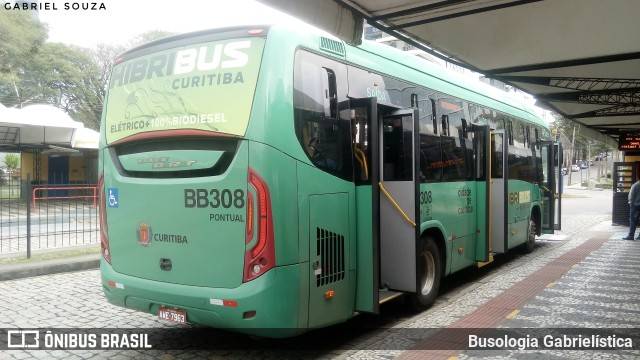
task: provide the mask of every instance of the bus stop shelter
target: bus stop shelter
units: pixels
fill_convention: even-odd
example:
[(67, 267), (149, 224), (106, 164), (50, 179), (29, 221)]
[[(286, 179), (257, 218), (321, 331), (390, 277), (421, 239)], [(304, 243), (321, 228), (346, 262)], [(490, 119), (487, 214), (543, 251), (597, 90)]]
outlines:
[[(75, 121), (67, 114), (60, 109), (50, 105), (31, 105), (20, 109), (0, 107), (0, 151), (20, 153), (22, 165), (21, 181), (26, 181), (26, 173), (30, 174), (32, 180), (39, 182), (43, 181), (57, 170), (51, 167), (60, 160), (67, 160), (65, 174), (57, 177), (62, 181), (73, 181), (74, 177), (76, 182), (96, 182), (93, 175), (97, 162), (98, 132), (85, 128), (83, 123)], [(70, 168), (68, 159), (70, 155), (81, 155), (85, 158), (80, 161), (73, 161)], [(75, 162), (80, 170), (74, 168)], [(55, 156), (55, 161), (48, 161)]]
[(640, 1), (632, 0), (603, 1), (599, 0), (404, 0), (400, 1), (364, 0), (258, 0), (263, 3), (332, 33), (348, 43), (357, 44), (361, 41), (364, 21), (395, 37), (431, 54), (513, 86), (535, 96), (538, 106), (553, 110), (581, 125), (581, 134), (615, 147), (620, 136), (630, 132), (640, 132), (640, 20)]

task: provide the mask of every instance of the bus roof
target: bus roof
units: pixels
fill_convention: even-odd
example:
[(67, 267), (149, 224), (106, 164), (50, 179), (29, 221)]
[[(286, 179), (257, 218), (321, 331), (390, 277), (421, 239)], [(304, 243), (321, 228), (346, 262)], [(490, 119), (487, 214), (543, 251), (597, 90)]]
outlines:
[[(467, 90), (476, 94), (481, 97), (498, 102), (511, 109), (500, 109), (508, 112), (523, 111), (530, 115), (526, 119), (548, 129), (548, 124), (540, 118), (533, 106), (529, 104), (521, 98), (480, 81), (450, 70), (440, 65), (419, 57), (407, 52), (396, 49), (390, 46), (378, 43), (373, 41), (363, 40), (362, 44), (355, 47), (347, 45), (350, 49), (359, 49), (368, 53), (374, 56), (379, 56), (387, 59), (407, 68), (408, 71), (416, 71), (441, 80), (461, 89)], [(402, 72), (397, 74), (395, 68), (393, 74), (397, 77), (401, 76), (410, 80), (409, 74), (402, 76)]]
[[(117, 62), (149, 52), (168, 47), (179, 46), (183, 43), (194, 43), (199, 38), (205, 41), (213, 36), (233, 37), (238, 36), (246, 36), (250, 30), (263, 29), (259, 36), (265, 36), (272, 28), (275, 36), (282, 34), (281, 41), (302, 42), (307, 47), (309, 37), (327, 38), (342, 43), (347, 50), (347, 59), (352, 52), (365, 52), (366, 56), (379, 57), (395, 63), (399, 66), (386, 74), (409, 81), (414, 78), (416, 72), (432, 77), (449, 84), (457, 91), (465, 91), (469, 94), (474, 94), (472, 98), (461, 96), (465, 100), (484, 104), (488, 101), (502, 106), (499, 110), (519, 116), (538, 125), (548, 129), (548, 124), (539, 116), (534, 107), (523, 99), (482, 82), (452, 71), (439, 65), (414, 55), (374, 41), (363, 40), (362, 44), (355, 46), (347, 44), (331, 34), (304, 23), (288, 24), (265, 24), (247, 25), (232, 27), (216, 28), (174, 35), (146, 43), (125, 52), (118, 56)], [(316, 41), (317, 47), (321, 41)], [(448, 95), (457, 95), (455, 92)]]

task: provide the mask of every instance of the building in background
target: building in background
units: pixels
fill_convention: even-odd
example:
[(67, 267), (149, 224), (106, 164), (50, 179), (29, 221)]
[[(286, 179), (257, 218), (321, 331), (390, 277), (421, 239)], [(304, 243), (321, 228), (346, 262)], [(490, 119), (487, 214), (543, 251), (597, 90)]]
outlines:
[(12, 179), (20, 180), (23, 186), (29, 181), (35, 184), (97, 184), (98, 150), (99, 133), (85, 127), (82, 123), (74, 121), (62, 110), (50, 105), (31, 105), (20, 109), (0, 107), (0, 152), (19, 154), (20, 158), (20, 167), (17, 172), (10, 175)]

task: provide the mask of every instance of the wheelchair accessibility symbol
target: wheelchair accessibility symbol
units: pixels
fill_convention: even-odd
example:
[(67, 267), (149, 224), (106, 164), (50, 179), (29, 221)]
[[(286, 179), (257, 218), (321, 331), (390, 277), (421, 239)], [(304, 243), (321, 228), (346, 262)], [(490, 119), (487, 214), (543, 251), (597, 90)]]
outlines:
[(108, 188), (108, 195), (107, 203), (108, 207), (113, 208), (118, 208), (118, 189), (116, 188)]

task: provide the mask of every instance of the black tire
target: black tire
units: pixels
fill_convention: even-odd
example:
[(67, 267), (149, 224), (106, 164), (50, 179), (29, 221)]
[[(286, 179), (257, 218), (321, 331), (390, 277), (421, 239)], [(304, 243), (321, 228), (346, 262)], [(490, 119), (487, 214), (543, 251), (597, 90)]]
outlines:
[(535, 244), (536, 238), (535, 240), (536, 232), (536, 224), (534, 220), (530, 218), (528, 233), (528, 238), (525, 244), (523, 245), (523, 249), (526, 254), (530, 253), (534, 250), (535, 246)]
[(420, 311), (427, 309), (433, 304), (438, 294), (442, 273), (441, 259), (439, 250), (434, 240), (430, 235), (421, 240), (421, 248), (417, 265), (419, 270), (420, 282), (420, 292), (416, 294), (411, 294), (411, 304), (415, 310)]

